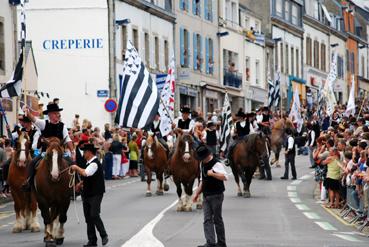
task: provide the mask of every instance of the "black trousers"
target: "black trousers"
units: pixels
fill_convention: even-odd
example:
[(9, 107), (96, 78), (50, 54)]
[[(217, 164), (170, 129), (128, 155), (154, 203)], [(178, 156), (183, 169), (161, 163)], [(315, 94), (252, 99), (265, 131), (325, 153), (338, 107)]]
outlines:
[(293, 153), (291, 154), (286, 154), (285, 157), (285, 168), (284, 177), (287, 178), (288, 178), (289, 174), (289, 164), (291, 167), (292, 177), (295, 178), (297, 177), (295, 165), (295, 154)]
[(224, 193), (215, 195), (208, 196), (204, 196), (203, 204), (204, 222), (203, 224), (205, 237), (207, 246), (213, 246), (226, 247), (226, 243), (225, 232), (224, 224), (222, 216), (222, 206), (224, 198)]
[(89, 242), (92, 243), (96, 244), (97, 243), (97, 239), (95, 227), (97, 229), (99, 233), (101, 238), (103, 238), (107, 236), (107, 234), (103, 223), (100, 216), (101, 202), (102, 202), (103, 194), (95, 196), (89, 197), (82, 197), (84, 214), (87, 225), (87, 234)]

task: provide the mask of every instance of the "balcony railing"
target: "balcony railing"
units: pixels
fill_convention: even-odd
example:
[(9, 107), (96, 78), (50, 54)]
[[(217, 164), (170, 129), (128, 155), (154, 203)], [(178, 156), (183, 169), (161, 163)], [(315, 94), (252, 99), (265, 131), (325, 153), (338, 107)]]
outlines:
[(238, 88), (241, 88), (242, 84), (242, 74), (240, 73), (235, 72), (231, 72), (227, 69), (224, 69), (223, 82), (224, 85), (227, 86)]

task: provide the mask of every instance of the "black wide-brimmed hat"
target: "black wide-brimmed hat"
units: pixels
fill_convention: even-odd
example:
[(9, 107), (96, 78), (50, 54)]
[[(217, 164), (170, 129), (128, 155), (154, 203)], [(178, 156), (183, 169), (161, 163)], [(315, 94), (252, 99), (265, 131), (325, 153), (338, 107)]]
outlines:
[(81, 150), (86, 151), (90, 151), (94, 153), (96, 153), (96, 151), (100, 148), (96, 147), (95, 146), (95, 145), (90, 143), (86, 143), (82, 146), (84, 147), (81, 147)]
[(26, 122), (30, 123), (31, 121), (27, 116), (23, 115), (19, 115), (18, 119), (20, 120), (18, 121)]
[(187, 106), (183, 106), (180, 110), (181, 113), (189, 113), (190, 114), (191, 113), (191, 109)]
[(244, 117), (242, 118), (246, 117), (246, 115), (243, 111), (239, 110), (236, 115), (236, 117)]
[(200, 161), (204, 160), (206, 158), (211, 154), (212, 154), (210, 150), (208, 149), (206, 145), (203, 144), (199, 146), (196, 149), (195, 158)]
[(63, 110), (63, 108), (59, 108), (58, 104), (57, 104), (51, 103), (53, 104), (48, 104), (47, 106), (47, 110), (43, 111), (43, 114), (47, 114), (51, 112), (58, 112)]
[(209, 121), (208, 123), (207, 121), (207, 128), (210, 128), (216, 125), (215, 124), (213, 121)]

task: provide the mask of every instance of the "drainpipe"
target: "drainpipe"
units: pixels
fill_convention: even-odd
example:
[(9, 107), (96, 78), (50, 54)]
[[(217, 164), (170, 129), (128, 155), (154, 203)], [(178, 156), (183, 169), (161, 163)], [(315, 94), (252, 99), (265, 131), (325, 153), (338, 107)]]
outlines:
[[(108, 28), (109, 50), (109, 94), (110, 98), (117, 99), (116, 77), (116, 45), (115, 41), (116, 41), (115, 19), (115, 1), (113, 0), (107, 0), (108, 14)], [(114, 124), (115, 113), (111, 113), (111, 125), (115, 125)]]

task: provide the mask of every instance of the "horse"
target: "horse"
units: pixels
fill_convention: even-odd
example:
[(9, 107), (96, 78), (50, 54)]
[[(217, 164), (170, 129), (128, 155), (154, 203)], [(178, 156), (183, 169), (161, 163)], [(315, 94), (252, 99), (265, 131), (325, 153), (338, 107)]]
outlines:
[(45, 232), (44, 241), (46, 242), (46, 246), (54, 246), (63, 244), (64, 238), (64, 225), (67, 220), (67, 212), (69, 207), (71, 191), (69, 184), (70, 178), (69, 171), (69, 167), (67, 163), (63, 158), (63, 148), (59, 139), (54, 137), (45, 140), (47, 147), (45, 156), (39, 163), (35, 177), (34, 184), (38, 205), (42, 215), (45, 228)]
[[(192, 202), (191, 197), (193, 193), (193, 185), (196, 178), (200, 179), (199, 178), (200, 174), (199, 162), (195, 159), (194, 142), (193, 137), (189, 134), (184, 132), (180, 129), (176, 129), (175, 131), (178, 137), (177, 138), (174, 152), (169, 162), (169, 170), (177, 189), (178, 201), (177, 207), (177, 211), (185, 211), (187, 212), (192, 211)], [(184, 200), (182, 200), (182, 185), (183, 185), (185, 193), (186, 194)]]
[(274, 153), (275, 157), (271, 162), (271, 164), (276, 164), (276, 166), (280, 166), (279, 163), (279, 155), (284, 143), (285, 136), (285, 132), (286, 128), (295, 129), (293, 123), (290, 119), (286, 118), (280, 118), (274, 125), (271, 132), (270, 139), (271, 145), (271, 149)]
[(26, 192), (21, 189), (23, 184), (26, 180), (28, 176), (28, 166), (31, 160), (30, 147), (31, 143), (29, 137), (27, 133), (23, 131), (18, 131), (18, 139), (16, 143), (16, 148), (12, 155), (10, 160), (10, 164), (8, 176), (8, 183), (11, 189), (11, 193), (13, 198), (14, 204), (14, 208), (16, 216), (16, 220), (12, 230), (13, 233), (18, 233), (28, 229), (32, 232), (40, 232), (40, 227), (37, 216), (37, 203), (34, 192)]
[(156, 136), (148, 135), (145, 145), (144, 152), (144, 162), (145, 172), (147, 175), (147, 189), (146, 196), (152, 196), (151, 190), (152, 172), (155, 172), (158, 183), (156, 194), (159, 195), (163, 195), (165, 190), (166, 192), (169, 188), (165, 182), (163, 189), (163, 180), (164, 174), (168, 169), (168, 161), (167, 152), (164, 146), (161, 144)]
[[(233, 150), (228, 154), (228, 158), (230, 162), (230, 166), (235, 179), (236, 183), (238, 187), (238, 197), (243, 195), (246, 199), (251, 196), (250, 190), (250, 186), (252, 179), (254, 173), (261, 160), (267, 160), (269, 155), (268, 142), (267, 136), (261, 132), (259, 133), (254, 133), (249, 135), (245, 138), (238, 141), (235, 146)], [(239, 177), (241, 177), (243, 184), (244, 184), (243, 193), (239, 184)]]

